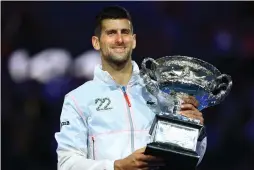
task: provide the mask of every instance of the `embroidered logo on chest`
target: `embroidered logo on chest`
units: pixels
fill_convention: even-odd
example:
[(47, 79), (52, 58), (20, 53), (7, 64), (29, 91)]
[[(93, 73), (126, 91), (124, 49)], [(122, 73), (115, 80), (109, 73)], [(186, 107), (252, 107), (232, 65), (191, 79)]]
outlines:
[(96, 100), (95, 98), (95, 103), (97, 106), (96, 110), (99, 111), (105, 110), (109, 110), (113, 109), (110, 104), (111, 104), (111, 100), (108, 98), (97, 98)]
[(151, 100), (149, 100), (145, 103), (148, 105), (152, 105), (150, 106), (155, 105), (155, 102)]

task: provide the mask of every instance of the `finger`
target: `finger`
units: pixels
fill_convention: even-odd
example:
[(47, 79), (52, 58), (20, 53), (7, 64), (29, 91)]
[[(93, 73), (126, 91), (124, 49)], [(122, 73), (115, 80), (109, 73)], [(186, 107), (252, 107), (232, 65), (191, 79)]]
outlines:
[(165, 166), (165, 163), (160, 162), (156, 163), (151, 162), (137, 161), (135, 165), (137, 168), (142, 169), (148, 168), (149, 170), (149, 167), (164, 166)]
[(197, 109), (192, 106), (184, 106), (183, 110), (182, 108), (181, 111), (178, 113), (183, 114), (191, 114), (195, 116), (199, 116), (197, 117), (201, 116), (202, 117), (203, 116), (202, 112), (201, 112)]
[(194, 110), (182, 110), (184, 111), (180, 111), (179, 113), (188, 117), (193, 118), (197, 118), (202, 117), (202, 113), (198, 111)]
[(146, 149), (146, 147), (142, 147), (144, 148), (141, 148), (135, 151), (135, 153), (144, 153)]
[(138, 161), (137, 161), (135, 165), (137, 167), (142, 169), (145, 168), (149, 167), (149, 166), (148, 162)]
[(198, 107), (199, 103), (198, 102), (194, 96), (186, 96), (182, 98), (184, 99), (183, 100), (184, 102), (182, 103), (186, 103), (191, 104), (196, 107)]
[(138, 170), (143, 169), (141, 170), (148, 169), (150, 170), (153, 169), (151, 170), (160, 169), (159, 167), (165, 166), (167, 165), (163, 162), (156, 162), (158, 163), (150, 162), (144, 162), (140, 161), (139, 163), (138, 161), (137, 167), (140, 169)]
[(149, 167), (145, 167), (141, 169), (137, 169), (140, 170), (150, 170), (150, 168)]
[(161, 162), (164, 160), (161, 158), (150, 155), (147, 155), (141, 154), (137, 156), (137, 160), (141, 161), (150, 162)]
[(157, 162), (145, 162), (139, 161), (137, 167), (142, 168), (150, 167), (150, 168), (154, 169), (156, 167), (166, 166), (166, 163), (161, 161)]
[(191, 104), (181, 104), (181, 110), (195, 110), (196, 108)]

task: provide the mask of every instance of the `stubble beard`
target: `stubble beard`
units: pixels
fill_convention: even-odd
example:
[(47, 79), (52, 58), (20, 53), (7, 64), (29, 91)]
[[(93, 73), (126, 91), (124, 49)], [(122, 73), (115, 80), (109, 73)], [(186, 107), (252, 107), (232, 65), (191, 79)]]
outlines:
[(114, 54), (109, 54), (109, 56), (107, 58), (109, 63), (114, 64), (112, 65), (120, 66), (126, 64), (131, 57), (132, 51), (133, 50), (129, 50), (126, 54), (121, 54), (123, 55), (119, 54), (120, 55)]

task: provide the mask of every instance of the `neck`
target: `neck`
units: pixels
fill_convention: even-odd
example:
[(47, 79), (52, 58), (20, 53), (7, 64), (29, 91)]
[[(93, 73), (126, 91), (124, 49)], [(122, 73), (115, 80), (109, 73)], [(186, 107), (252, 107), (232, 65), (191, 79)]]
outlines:
[(121, 85), (126, 86), (128, 83), (131, 77), (132, 73), (132, 65), (131, 60), (130, 58), (127, 62), (120, 64), (110, 63), (102, 60), (102, 70), (107, 71), (112, 77), (116, 83)]

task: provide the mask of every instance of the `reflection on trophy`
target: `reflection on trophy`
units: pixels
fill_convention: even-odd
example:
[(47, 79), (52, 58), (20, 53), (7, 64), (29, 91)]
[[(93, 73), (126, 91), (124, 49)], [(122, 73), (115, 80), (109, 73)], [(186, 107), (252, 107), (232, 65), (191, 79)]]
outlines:
[[(227, 96), (232, 86), (232, 81), (230, 76), (225, 74), (221, 74), (219, 70), (212, 65), (206, 62), (196, 58), (184, 56), (167, 56), (155, 60), (151, 58), (145, 58), (142, 63), (141, 75), (148, 91), (157, 98), (157, 108), (158, 112), (156, 115), (149, 133), (151, 136), (151, 142), (147, 146), (145, 153), (162, 157), (169, 160), (170, 164), (174, 164), (175, 168), (186, 169), (195, 169), (200, 156), (198, 154), (196, 150), (198, 140), (200, 140), (204, 130), (204, 126), (197, 120), (188, 118), (178, 113), (181, 104), (185, 96), (194, 96), (199, 103), (199, 110), (218, 104)], [(147, 62), (151, 62), (150, 68), (147, 67)]]

